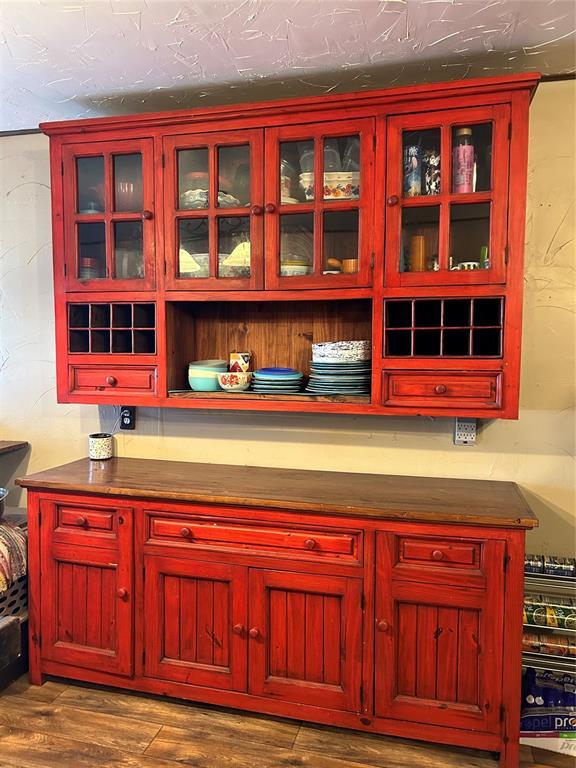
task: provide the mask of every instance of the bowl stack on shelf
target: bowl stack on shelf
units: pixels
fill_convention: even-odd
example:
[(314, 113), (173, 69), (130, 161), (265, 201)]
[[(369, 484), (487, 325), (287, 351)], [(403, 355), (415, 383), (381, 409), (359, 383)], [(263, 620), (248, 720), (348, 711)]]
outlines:
[(371, 343), (368, 339), (358, 341), (341, 341), (312, 344), (312, 356), (310, 378), (306, 389), (307, 393), (319, 395), (339, 394), (344, 395), (366, 395), (370, 393), (371, 366)]
[(300, 392), (302, 387), (303, 377), (302, 373), (293, 368), (277, 367), (268, 367), (257, 370), (253, 376), (253, 381), (252, 390), (257, 393), (264, 394), (296, 394)]

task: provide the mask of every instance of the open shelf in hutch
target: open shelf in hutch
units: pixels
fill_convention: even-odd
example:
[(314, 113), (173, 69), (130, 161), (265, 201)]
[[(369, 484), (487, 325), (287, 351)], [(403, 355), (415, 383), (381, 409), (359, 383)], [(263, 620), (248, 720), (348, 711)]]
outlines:
[(370, 396), (315, 396), (302, 393), (298, 395), (262, 395), (252, 392), (234, 394), (230, 393), (192, 392), (187, 385), (189, 361), (196, 359), (227, 359), (230, 351), (251, 350), (253, 367), (284, 366), (292, 367), (308, 375), (310, 371), (312, 344), (335, 339), (350, 340), (371, 338), (372, 303), (369, 299), (319, 300), (261, 302), (243, 301), (171, 302), (166, 304), (168, 395), (172, 398), (199, 399), (213, 398), (248, 400), (311, 402), (370, 403)]
[[(523, 256), (529, 105), (539, 76), (527, 74), (361, 93), (41, 125), (51, 142), (58, 401), (198, 408), (517, 418), (519, 393)], [(231, 351), (251, 351), (253, 367), (290, 366), (309, 374), (312, 342), (368, 339), (372, 340), (371, 395), (270, 395), (191, 392), (187, 380), (187, 364), (194, 359), (227, 358)]]

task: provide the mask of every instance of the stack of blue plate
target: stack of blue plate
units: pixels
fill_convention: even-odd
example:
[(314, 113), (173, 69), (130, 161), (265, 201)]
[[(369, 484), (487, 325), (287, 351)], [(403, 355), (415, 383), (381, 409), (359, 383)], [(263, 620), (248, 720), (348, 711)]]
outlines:
[(339, 394), (360, 395), (370, 393), (371, 366), (371, 360), (347, 360), (349, 361), (326, 363), (328, 362), (311, 362), (309, 383), (306, 388), (306, 392), (319, 395)]
[(303, 374), (293, 368), (289, 368), (269, 367), (271, 368), (262, 368), (254, 373), (252, 391), (263, 394), (294, 394), (300, 392), (302, 386)]

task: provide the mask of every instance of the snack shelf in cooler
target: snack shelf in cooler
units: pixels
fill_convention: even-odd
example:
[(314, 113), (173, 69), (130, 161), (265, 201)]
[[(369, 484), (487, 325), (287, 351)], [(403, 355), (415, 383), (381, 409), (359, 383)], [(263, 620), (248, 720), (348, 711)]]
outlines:
[(523, 626), (524, 630), (541, 632), (539, 631), (546, 631), (556, 633), (572, 635), (576, 635), (576, 629), (571, 629), (560, 627), (554, 627), (546, 625), (524, 623)]
[(529, 667), (543, 671), (552, 671), (576, 675), (576, 658), (572, 657), (567, 657), (555, 656), (547, 654), (542, 654), (527, 652), (522, 653), (522, 666), (525, 668)]
[(525, 573), (525, 591), (536, 589), (540, 590), (547, 589), (561, 590), (563, 592), (566, 590), (576, 595), (576, 578), (565, 576), (557, 576), (546, 574)]

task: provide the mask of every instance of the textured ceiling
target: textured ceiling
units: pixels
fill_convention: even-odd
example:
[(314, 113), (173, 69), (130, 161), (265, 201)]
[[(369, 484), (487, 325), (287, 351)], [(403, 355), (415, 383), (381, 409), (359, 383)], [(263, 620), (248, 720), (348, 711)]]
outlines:
[(34, 128), (40, 121), (117, 114), (281, 97), (347, 91), (524, 71), (558, 75), (575, 72), (575, 1), (571, 0), (218, 0), (211, 1), (133, 0), (0, 0), (0, 131)]

